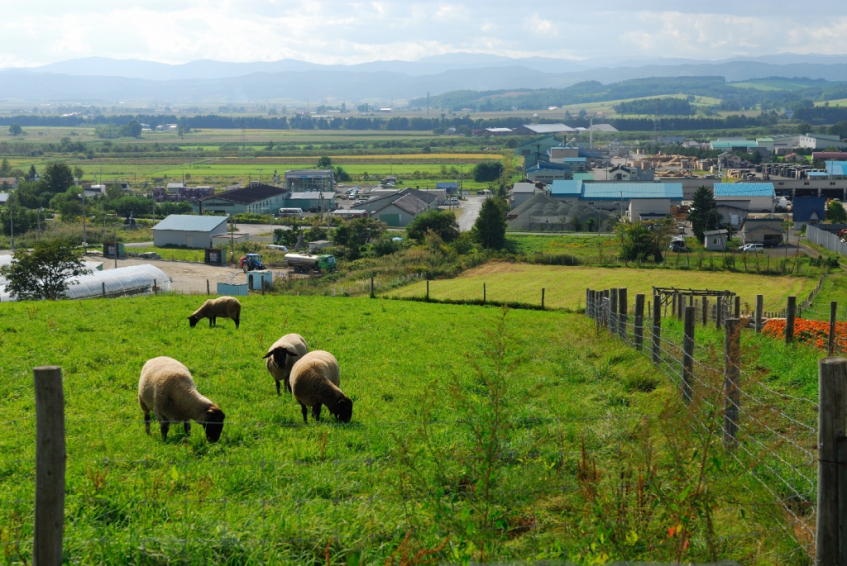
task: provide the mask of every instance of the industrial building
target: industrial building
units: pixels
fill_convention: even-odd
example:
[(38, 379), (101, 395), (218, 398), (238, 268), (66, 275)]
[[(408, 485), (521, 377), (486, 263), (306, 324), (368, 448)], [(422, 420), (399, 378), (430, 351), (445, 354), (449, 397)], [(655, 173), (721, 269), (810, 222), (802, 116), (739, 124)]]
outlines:
[(717, 183), (713, 186), (715, 200), (727, 203), (740, 202), (746, 203), (747, 210), (754, 211), (759, 211), (772, 212), (776, 200), (776, 196), (773, 183), (767, 182), (763, 183)]
[(315, 169), (313, 170), (290, 170), (285, 172), (284, 177), (284, 186), (288, 191), (295, 192), (322, 191), (334, 191), (334, 173), (332, 169)]
[(200, 198), (193, 203), (194, 210), (200, 214), (211, 212), (237, 214), (249, 212), (259, 214), (278, 214), (279, 208), (288, 206), (286, 202), (289, 191), (272, 186), (258, 183), (250, 183), (247, 187), (228, 191)]
[(742, 227), (741, 232), (741, 239), (743, 244), (756, 243), (760, 243), (767, 247), (774, 247), (778, 245), (782, 242), (785, 233), (782, 229), (782, 219), (757, 219), (747, 218)]
[(155, 246), (161, 247), (166, 246), (181, 246), (189, 248), (207, 248), (212, 247), (212, 238), (218, 235), (225, 234), (227, 230), (226, 226), (228, 218), (224, 216), (170, 215), (152, 228)]
[(539, 161), (534, 165), (526, 169), (525, 175), (527, 179), (533, 182), (541, 182), (546, 184), (550, 184), (557, 180), (564, 180), (572, 178), (572, 170), (569, 164), (555, 163), (544, 161)]
[(550, 190), (550, 196), (573, 202), (579, 202), (598, 208), (623, 214), (623, 208), (629, 208), (629, 201), (636, 199), (641, 200), (660, 200), (659, 207), (667, 206), (667, 211), (645, 203), (636, 204), (636, 211), (644, 210), (644, 214), (669, 214), (671, 205), (681, 205), (683, 198), (683, 188), (681, 183), (664, 182), (642, 183), (620, 182), (588, 182), (572, 180), (554, 182)]
[(334, 210), (335, 206), (335, 192), (309, 191), (311, 192), (293, 192), (286, 195), (284, 207), (289, 208), (299, 208), (306, 212), (321, 212)]
[(520, 126), (514, 130), (514, 133), (518, 135), (533, 135), (556, 134), (569, 134), (576, 133), (577, 130), (564, 124), (559, 123), (557, 124), (532, 124)]
[(544, 192), (533, 183), (521, 182), (523, 183), (515, 183), (513, 187), (509, 192), (509, 203), (511, 209), (515, 209), (531, 198), (535, 195)]
[(808, 133), (799, 137), (799, 147), (807, 149), (820, 150), (830, 147), (834, 147), (840, 150), (847, 148), (847, 141), (842, 141), (838, 135), (830, 135)]

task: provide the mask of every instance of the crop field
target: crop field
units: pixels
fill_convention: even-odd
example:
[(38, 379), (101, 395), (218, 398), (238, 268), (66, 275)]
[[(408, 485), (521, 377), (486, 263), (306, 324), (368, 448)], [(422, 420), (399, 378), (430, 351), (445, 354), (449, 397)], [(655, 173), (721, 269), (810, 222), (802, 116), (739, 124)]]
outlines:
[(833, 100), (827, 101), (823, 101), (815, 102), (815, 106), (820, 107), (827, 105), (832, 106), (847, 106), (847, 97), (842, 99)]
[[(631, 294), (642, 293), (651, 296), (653, 286), (724, 290), (730, 290), (738, 294), (744, 302), (755, 304), (755, 295), (763, 294), (766, 310), (775, 310), (784, 306), (785, 298), (790, 295), (806, 297), (817, 283), (814, 279), (802, 277), (780, 277), (718, 272), (692, 272), (669, 270), (650, 270), (555, 266), (502, 263), (490, 263), (467, 271), (455, 279), (430, 281), (430, 297), (437, 300), (473, 300), (482, 298), (483, 284), (486, 284), (486, 298), (490, 301), (509, 301), (540, 304), (541, 288), (545, 288), (545, 305), (549, 307), (574, 310), (585, 306), (585, 289), (589, 287), (596, 289), (627, 288)], [(420, 297), (426, 295), (426, 282), (418, 282), (391, 292), (392, 297)]]
[[(698, 440), (680, 433), (688, 429), (676, 390), (654, 374), (646, 360), (615, 340), (595, 333), (588, 319), (580, 315), (381, 300), (244, 296), (241, 329), (220, 318), (215, 329), (202, 323), (190, 330), (186, 318), (203, 298), (173, 295), (128, 299), (5, 304), (0, 310), (1, 380), (0, 385), (0, 539), (6, 563), (31, 563), (35, 428), (31, 368), (47, 364), (61, 365), (64, 373), (67, 450), (65, 560), (71, 563), (126, 564), (265, 564), (269, 563), (382, 564), (416, 556), (451, 562), (570, 558), (580, 563), (601, 563), (616, 559), (708, 561), (712, 556), (770, 565), (781, 556), (796, 556), (797, 544), (784, 536), (766, 506), (745, 506), (768, 497), (716, 451), (720, 471), (699, 467)], [(333, 351), (341, 365), (341, 387), (354, 403), (352, 423), (340, 426), (324, 409), (322, 422), (303, 424), (298, 405), (285, 393), (279, 398), (261, 356), (278, 336), (292, 331), (304, 335), (312, 348)], [(156, 434), (145, 436), (136, 383), (144, 361), (159, 355), (173, 356), (188, 365), (200, 390), (227, 413), (221, 442), (210, 444), (196, 423), (189, 437), (176, 425), (165, 442)], [(622, 492), (622, 479), (646, 471), (651, 481)], [(707, 494), (737, 493), (731, 502)], [(706, 508), (710, 526), (697, 513)]]

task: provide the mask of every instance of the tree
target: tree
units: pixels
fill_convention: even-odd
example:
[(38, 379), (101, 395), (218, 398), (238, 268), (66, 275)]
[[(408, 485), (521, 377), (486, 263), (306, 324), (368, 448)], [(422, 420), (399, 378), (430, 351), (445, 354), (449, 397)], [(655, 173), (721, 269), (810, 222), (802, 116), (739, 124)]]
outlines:
[(9, 130), (10, 135), (15, 136), (22, 135), (23, 131), (20, 125), (16, 123), (14, 123), (10, 125)]
[(436, 233), (445, 242), (454, 242), (459, 236), (459, 228), (455, 216), (452, 212), (445, 210), (430, 210), (415, 217), (410, 224), (406, 226), (406, 231), (409, 238), (415, 240), (419, 243), (423, 242), (428, 232)]
[(345, 246), (349, 248), (357, 248), (361, 246), (366, 245), (372, 240), (381, 238), (387, 227), (386, 224), (375, 219), (371, 218), (357, 218), (338, 227), (333, 233), (333, 241), (337, 244)]
[(812, 126), (807, 122), (802, 122), (797, 125), (795, 132), (799, 134), (805, 134), (811, 132), (812, 128)]
[(501, 249), (505, 246), (506, 240), (505, 236), (507, 226), (506, 215), (509, 208), (505, 200), (498, 198), (489, 198), (484, 201), (473, 229), (475, 238), (485, 249)]
[(663, 251), (668, 245), (673, 228), (673, 221), (670, 217), (659, 221), (655, 221), (628, 223), (619, 223), (616, 228), (622, 239), (620, 257), (627, 261), (643, 260), (652, 257), (655, 262), (661, 262), (663, 258)]
[(16, 300), (57, 300), (65, 297), (70, 278), (90, 273), (82, 261), (82, 254), (72, 239), (53, 239), (36, 241), (32, 251), (21, 249), (16, 251), (11, 264), (1, 267), (0, 274), (8, 280), (6, 288)]
[(63, 193), (70, 187), (74, 185), (74, 176), (70, 166), (62, 162), (52, 162), (46, 166), (42, 175), (42, 182), (44, 186), (44, 190), (48, 193), (53, 194)]
[(28, 181), (33, 181), (35, 180), (37, 176), (37, 172), (35, 168), (34, 164), (32, 164), (25, 178)]
[(847, 212), (839, 201), (832, 201), (827, 205), (826, 212), (826, 219), (832, 223), (837, 224), (841, 224), (847, 222)]
[(79, 181), (81, 181), (84, 175), (84, 171), (81, 167), (77, 166), (75, 166), (73, 170), (73, 177)]
[(503, 171), (503, 165), (501, 161), (487, 160), (479, 163), (473, 168), (473, 177), (475, 182), (492, 182), (499, 179)]
[(689, 219), (691, 223), (693, 231), (698, 240), (702, 241), (704, 236), (704, 232), (717, 229), (720, 225), (721, 217), (717, 210), (717, 204), (711, 190), (704, 186), (700, 186), (696, 191), (693, 197), (692, 207), (689, 213)]
[(828, 133), (832, 135), (837, 135), (841, 138), (847, 138), (847, 121), (839, 121), (829, 128)]
[(7, 158), (3, 158), (2, 162), (0, 165), (0, 176), (8, 176), (11, 170), (11, 167)]
[(335, 177), (336, 181), (347, 182), (351, 181), (350, 175), (340, 166), (336, 166), (334, 169), (335, 173)]
[(316, 167), (320, 169), (332, 168), (332, 162), (329, 156), (321, 156), (318, 161)]

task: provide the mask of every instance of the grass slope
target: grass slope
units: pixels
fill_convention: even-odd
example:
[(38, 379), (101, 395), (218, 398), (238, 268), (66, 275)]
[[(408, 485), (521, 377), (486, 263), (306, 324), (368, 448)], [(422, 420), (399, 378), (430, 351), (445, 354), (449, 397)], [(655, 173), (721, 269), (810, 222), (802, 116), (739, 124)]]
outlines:
[[(766, 310), (781, 308), (789, 294), (805, 298), (816, 284), (814, 280), (801, 277), (771, 277), (725, 272), (694, 272), (670, 270), (650, 270), (555, 266), (502, 263), (490, 263), (465, 272), (456, 279), (430, 281), (430, 298), (437, 299), (469, 300), (482, 298), (483, 283), (486, 284), (487, 299), (491, 301), (511, 301), (540, 304), (541, 289), (545, 288), (545, 305), (552, 308), (576, 309), (585, 305), (585, 289), (628, 288), (631, 298), (637, 293), (652, 294), (652, 286), (706, 289), (726, 289), (736, 292), (744, 302), (755, 304), (755, 295), (764, 294)], [(390, 293), (395, 297), (418, 297), (426, 294), (426, 282), (418, 282)]]
[[(128, 299), (5, 304), (0, 311), (0, 412), (0, 540), (7, 563), (27, 561), (32, 531), (35, 426), (31, 371), (35, 365), (56, 364), (63, 366), (68, 440), (65, 558), (69, 563), (138, 564), (392, 563), (391, 556), (441, 546), (435, 557), (462, 564), (472, 560), (570, 558), (589, 564), (616, 559), (707, 561), (712, 554), (764, 564), (795, 548), (752, 506), (741, 524), (738, 499), (726, 504), (708, 493), (738, 492), (740, 500), (756, 492), (750, 486), (739, 488), (738, 472), (727, 460), (707, 491), (698, 466), (697, 442), (680, 434), (686, 427), (676, 392), (651, 371), (645, 359), (615, 340), (596, 334), (585, 316), (513, 310), (505, 316), (505, 328), (491, 336), (502, 317), (500, 309), (385, 301), (299, 297), (245, 297), (241, 330), (221, 319), (217, 328), (188, 328), (186, 317), (201, 302), (199, 297), (164, 296)], [(352, 424), (340, 426), (328, 421), (303, 427), (298, 406), (287, 396), (277, 397), (261, 357), (275, 338), (289, 331), (305, 335), (312, 349), (328, 349), (341, 361), (341, 387), (355, 402)], [(139, 371), (146, 359), (160, 355), (176, 357), (191, 369), (199, 390), (224, 408), (227, 419), (221, 442), (209, 445), (196, 423), (189, 438), (174, 426), (167, 442), (145, 435), (136, 396)], [(620, 491), (619, 478), (648, 470), (648, 490)], [(706, 535), (700, 513), (714, 513), (715, 529)], [(668, 529), (679, 530), (684, 522), (686, 537), (669, 540)]]

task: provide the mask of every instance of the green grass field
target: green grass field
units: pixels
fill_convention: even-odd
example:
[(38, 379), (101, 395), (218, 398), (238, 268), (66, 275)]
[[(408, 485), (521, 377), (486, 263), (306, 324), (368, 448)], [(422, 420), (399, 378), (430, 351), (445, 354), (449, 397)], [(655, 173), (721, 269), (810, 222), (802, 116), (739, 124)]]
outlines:
[[(430, 297), (439, 300), (468, 300), (481, 299), (485, 282), (487, 301), (511, 301), (540, 304), (541, 288), (545, 288), (545, 305), (551, 308), (576, 309), (585, 306), (585, 288), (604, 289), (628, 287), (630, 294), (643, 293), (651, 297), (653, 286), (722, 290), (730, 290), (741, 296), (743, 302), (755, 304), (755, 295), (764, 294), (766, 310), (775, 310), (784, 306), (786, 296), (806, 297), (817, 283), (814, 279), (802, 277), (762, 276), (749, 274), (717, 272), (692, 272), (672, 270), (650, 270), (555, 266), (502, 263), (490, 263), (465, 272), (455, 279), (430, 281)], [(418, 282), (391, 292), (391, 296), (404, 297), (418, 297), (426, 295), (426, 282)]]
[(813, 86), (820, 86), (821, 82), (799, 79), (786, 79), (778, 78), (776, 79), (756, 79), (733, 83), (726, 83), (730, 86), (738, 88), (765, 90), (786, 90), (790, 91), (799, 90)]
[(827, 101), (823, 101), (815, 102), (815, 107), (821, 107), (826, 105), (833, 106), (847, 106), (847, 97), (842, 99), (833, 100)]
[[(33, 498), (34, 417), (32, 367), (53, 363), (63, 367), (67, 428), (66, 562), (97, 564), (384, 564), (432, 548), (438, 562), (567, 559), (590, 565), (618, 559), (704, 562), (715, 556), (751, 564), (773, 564), (782, 556), (796, 556), (797, 545), (785, 538), (765, 506), (748, 505), (769, 498), (707, 438), (704, 444), (690, 436), (677, 392), (629, 347), (596, 332), (585, 316), (479, 307), (432, 305), (411, 302), (303, 297), (243, 297), (241, 329), (220, 318), (218, 328), (189, 328), (186, 318), (202, 300), (195, 296), (7, 304), (0, 312), (3, 380), (0, 384), (0, 538), (6, 563), (30, 562)], [(354, 402), (353, 422), (338, 426), (324, 410), (324, 421), (303, 426), (298, 406), (289, 396), (278, 397), (261, 357), (277, 337), (290, 331), (304, 335), (312, 348), (333, 351), (341, 364), (341, 387)], [(191, 369), (199, 390), (221, 406), (228, 416), (220, 443), (208, 444), (196, 423), (189, 438), (174, 426), (167, 441), (145, 435), (136, 396), (139, 371), (146, 359), (161, 355), (176, 357)], [(646, 472), (649, 481), (622, 492), (622, 479)], [(698, 449), (712, 453), (709, 463), (701, 464)], [(715, 495), (735, 492), (732, 502)], [(708, 530), (702, 511), (715, 523)]]

